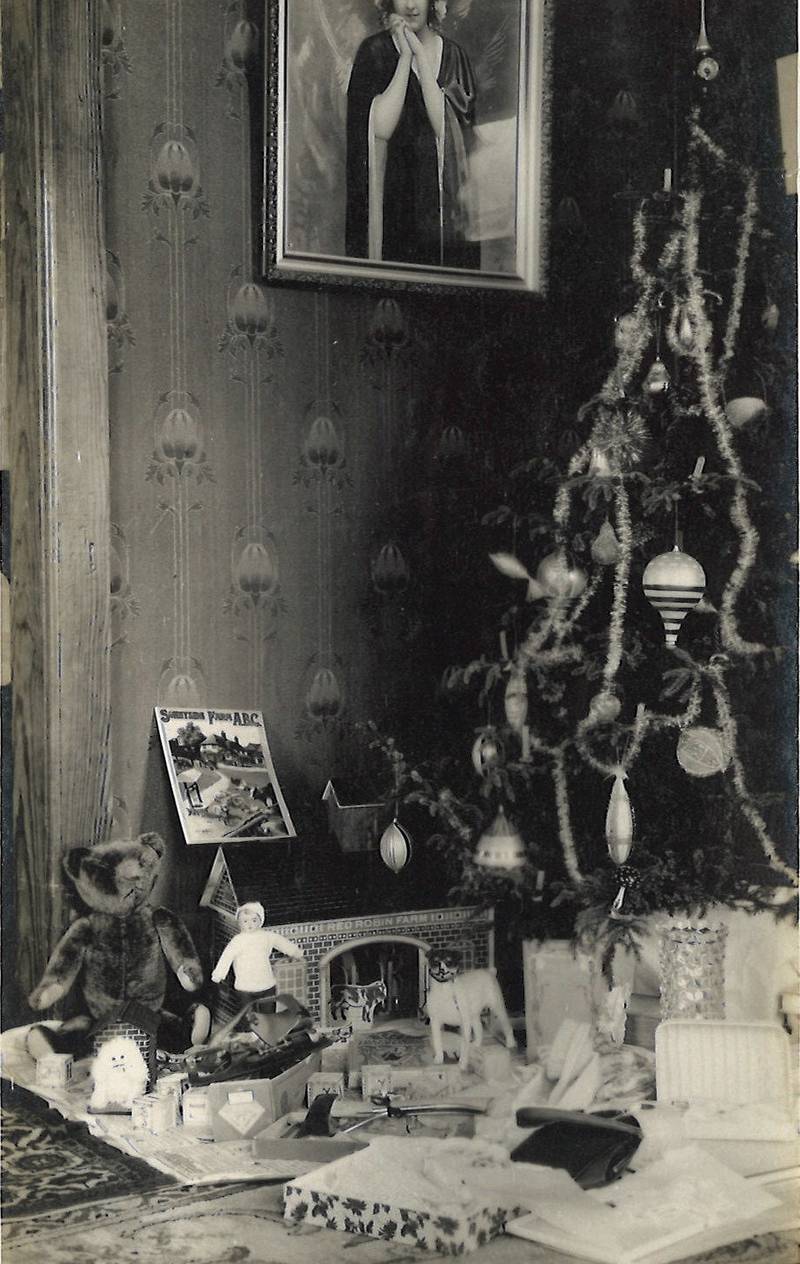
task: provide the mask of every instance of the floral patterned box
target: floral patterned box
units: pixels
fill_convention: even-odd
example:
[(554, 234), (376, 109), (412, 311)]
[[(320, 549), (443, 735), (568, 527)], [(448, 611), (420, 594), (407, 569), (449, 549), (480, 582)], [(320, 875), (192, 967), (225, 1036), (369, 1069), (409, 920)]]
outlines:
[[(372, 1142), (368, 1148), (293, 1179), (284, 1186), (284, 1218), (290, 1222), (311, 1224), (455, 1256), (480, 1248), (503, 1231), (506, 1222), (520, 1215), (519, 1190), (506, 1189), (506, 1206), (499, 1205), (504, 1199), (497, 1182), (488, 1175), (492, 1168), (480, 1168), (481, 1144), (476, 1142), (416, 1141), (384, 1138)], [(477, 1153), (469, 1188), (477, 1190), (466, 1198), (452, 1199), (434, 1177), (441, 1162), (437, 1155), (459, 1150), (466, 1155), (465, 1145)], [(409, 1183), (398, 1159), (404, 1150), (408, 1152), (409, 1164), (425, 1185), (426, 1157), (431, 1163), (432, 1180), (425, 1193), (420, 1187), (413, 1199), (418, 1206), (403, 1206), (402, 1202), (411, 1201)], [(375, 1199), (374, 1195), (382, 1185), (399, 1197), (397, 1203)], [(478, 1192), (483, 1172), (492, 1192), (482, 1195)], [(361, 1188), (363, 1197), (353, 1195)]]
[(387, 1241), (391, 1240), (445, 1254), (457, 1255), (472, 1251), (486, 1244), (504, 1230), (505, 1222), (522, 1214), (522, 1209), (507, 1210), (501, 1208), (483, 1209), (461, 1218), (395, 1207), (388, 1204), (341, 1197), (304, 1188), (294, 1182), (284, 1188), (284, 1217), (293, 1222), (305, 1221), (318, 1226), (375, 1237)]

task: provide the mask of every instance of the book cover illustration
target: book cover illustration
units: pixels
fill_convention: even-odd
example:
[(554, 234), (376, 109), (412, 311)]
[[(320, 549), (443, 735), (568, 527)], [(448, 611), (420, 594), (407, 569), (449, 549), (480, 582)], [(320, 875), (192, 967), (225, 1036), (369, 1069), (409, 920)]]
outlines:
[(257, 711), (197, 709), (185, 710), (155, 707), (155, 717), (181, 827), (187, 844), (257, 841), (294, 837), (296, 833), (279, 785), (269, 749), (262, 713)]

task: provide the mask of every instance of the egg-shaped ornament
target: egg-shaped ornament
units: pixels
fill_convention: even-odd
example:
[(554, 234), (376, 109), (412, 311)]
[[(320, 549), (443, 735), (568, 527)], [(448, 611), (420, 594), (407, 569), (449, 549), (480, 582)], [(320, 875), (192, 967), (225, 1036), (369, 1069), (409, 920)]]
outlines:
[(504, 699), (504, 706), (506, 718), (509, 725), (515, 732), (521, 733), (524, 727), (528, 711), (528, 699), (526, 675), (524, 669), (512, 667), (506, 687)]
[(683, 351), (688, 353), (693, 349), (695, 342), (695, 330), (687, 307), (683, 306), (679, 311), (677, 315), (676, 328), (676, 336), (678, 344)]
[(586, 574), (581, 568), (571, 564), (563, 550), (559, 550), (543, 558), (537, 569), (536, 578), (543, 588), (547, 597), (560, 603), (567, 603), (576, 599), (586, 589), (587, 579)]
[(524, 866), (526, 858), (525, 846), (521, 836), (513, 824), (508, 820), (501, 806), (492, 823), (480, 836), (474, 856), (475, 863), (484, 868), (499, 871), (511, 872)]
[(502, 744), (494, 732), (489, 730), (484, 730), (478, 734), (472, 746), (471, 759), (475, 771), (481, 775), (485, 775), (488, 771), (502, 762), (503, 754)]
[(777, 329), (780, 319), (780, 310), (777, 304), (773, 301), (769, 300), (761, 314), (761, 321), (763, 328), (769, 332), (773, 332)]
[(409, 833), (395, 817), (390, 824), (384, 831), (380, 839), (379, 850), (381, 858), (386, 866), (395, 874), (399, 873), (409, 861), (411, 854), (411, 838)]
[(616, 772), (607, 811), (605, 825), (605, 834), (609, 855), (616, 865), (622, 864), (627, 860), (633, 844), (634, 830), (634, 817), (625, 783), (625, 774), (621, 769)]
[(647, 564), (643, 576), (643, 589), (648, 600), (660, 614), (664, 625), (666, 644), (674, 648), (683, 621), (687, 613), (700, 602), (705, 590), (706, 577), (702, 566), (694, 558), (680, 550), (676, 545), (672, 551), (658, 555)]
[(616, 564), (621, 552), (620, 542), (610, 521), (606, 518), (597, 535), (593, 541), (590, 550), (592, 558), (597, 564), (605, 566)]
[(725, 770), (730, 762), (731, 754), (728, 743), (720, 730), (704, 726), (693, 726), (683, 730), (678, 739), (676, 755), (679, 764), (690, 776), (702, 778), (712, 776)]
[(668, 390), (670, 383), (670, 376), (664, 363), (660, 357), (656, 357), (649, 369), (643, 384), (645, 391), (652, 395), (662, 394)]

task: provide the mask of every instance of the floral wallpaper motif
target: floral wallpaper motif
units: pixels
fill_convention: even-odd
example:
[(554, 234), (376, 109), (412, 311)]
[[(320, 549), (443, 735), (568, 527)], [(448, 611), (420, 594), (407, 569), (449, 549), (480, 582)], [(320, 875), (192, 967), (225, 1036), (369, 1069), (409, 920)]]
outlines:
[(103, 86), (104, 96), (109, 99), (119, 96), (124, 84), (124, 74), (129, 73), (132, 69), (123, 38), (120, 0), (101, 0), (100, 8), (102, 64), (104, 81)]
[(376, 391), (361, 364), (362, 349), (370, 346), (375, 380), (393, 390), (410, 325), (389, 303), (377, 317), (373, 296), (264, 288), (253, 264), (257, 230), (253, 215), (247, 72), (259, 54), (261, 7), (242, 0), (107, 0), (102, 11), (106, 94), (104, 122), (113, 541), (112, 592), (112, 786), (115, 832), (156, 828), (174, 843), (170, 890), (160, 895), (191, 918), (208, 871), (203, 849), (183, 849), (153, 728), (154, 704), (247, 706), (263, 710), (279, 776), (301, 836), (312, 827), (325, 780), (348, 766), (354, 722), (373, 716), (373, 699), (383, 691), (379, 647), (365, 634), (360, 603), (365, 583), (372, 593), (370, 545), (382, 513), (385, 425), (401, 425), (402, 409), (387, 413), (381, 434), (376, 434)]
[(125, 279), (120, 259), (111, 251), (106, 251), (106, 316), (109, 357), (109, 374), (118, 373), (123, 369), (125, 350), (135, 345), (135, 336), (126, 310), (125, 297)]

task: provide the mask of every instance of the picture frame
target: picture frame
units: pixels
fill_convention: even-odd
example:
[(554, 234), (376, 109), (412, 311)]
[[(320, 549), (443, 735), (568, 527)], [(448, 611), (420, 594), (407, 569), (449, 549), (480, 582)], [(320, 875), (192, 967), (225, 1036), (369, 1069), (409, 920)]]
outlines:
[(245, 842), (267, 843), (297, 836), (278, 781), (270, 751), (262, 712), (232, 708), (201, 708), (178, 709), (159, 705), (153, 710), (177, 813), (186, 844)]
[(398, 28), (387, 28), (389, 0), (265, 0), (265, 46), (262, 227), (264, 281), (269, 284), (342, 285), (441, 291), (494, 290), (543, 295), (545, 291), (549, 174), (549, 131), (552, 0), (419, 0), (445, 16), (434, 30), (441, 39), (424, 43), (443, 94), (438, 141), (430, 121), (414, 54), (402, 88), (407, 94), (390, 139), (373, 104), (399, 66)]

